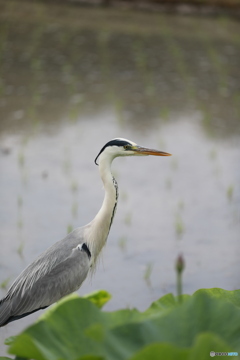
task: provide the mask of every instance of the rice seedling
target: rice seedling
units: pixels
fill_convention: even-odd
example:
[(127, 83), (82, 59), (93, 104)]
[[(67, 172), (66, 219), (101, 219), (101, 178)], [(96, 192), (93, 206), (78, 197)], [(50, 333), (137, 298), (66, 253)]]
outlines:
[(170, 57), (175, 63), (175, 67), (177, 71), (181, 78), (183, 84), (184, 84), (187, 94), (189, 98), (194, 98), (195, 96), (195, 91), (191, 81), (190, 82), (191, 78), (189, 74), (187, 63), (186, 63), (184, 51), (182, 50), (181, 46), (178, 42), (174, 37), (175, 34), (173, 34), (172, 30), (164, 20), (165, 19), (161, 19), (162, 33), (164, 37), (165, 35), (167, 47), (170, 55)]
[(73, 225), (72, 224), (68, 224), (67, 229), (67, 234), (68, 234), (73, 231)]
[(170, 116), (170, 112), (168, 107), (165, 106), (161, 108), (160, 113), (160, 118), (164, 120), (166, 122), (169, 120)]
[(233, 185), (229, 185), (227, 189), (227, 197), (229, 201), (231, 201), (233, 197), (234, 190), (234, 186)]
[(17, 252), (20, 257), (23, 258), (24, 243), (25, 242), (21, 241), (17, 249)]
[(79, 114), (79, 110), (77, 106), (73, 106), (70, 108), (69, 115), (69, 119), (73, 122), (75, 123), (77, 119)]
[(18, 196), (17, 202), (19, 210), (21, 207), (22, 209), (23, 201), (23, 200), (21, 196)]
[(183, 221), (180, 215), (179, 214), (176, 216), (175, 225), (175, 231), (176, 233), (179, 237), (183, 235), (181, 234), (183, 234), (185, 230), (185, 225), (184, 227)]
[(132, 215), (129, 211), (125, 216), (124, 221), (125, 225), (130, 226), (132, 223)]
[(10, 281), (10, 277), (7, 278), (0, 283), (0, 288), (6, 290)]
[(151, 287), (151, 277), (153, 269), (153, 264), (154, 263), (150, 262), (146, 264), (144, 272), (143, 277), (148, 287)]
[(17, 226), (20, 231), (23, 227), (23, 221), (21, 217), (21, 215), (19, 219), (18, 218)]
[(121, 251), (125, 252), (127, 247), (127, 237), (125, 236), (121, 236), (123, 237), (120, 237), (118, 241), (118, 245), (121, 250)]
[(63, 170), (66, 175), (70, 175), (69, 174), (71, 170), (72, 166), (70, 158), (70, 153), (69, 148), (65, 148), (64, 151), (64, 157), (63, 166)]
[(212, 66), (216, 72), (218, 76), (219, 83), (218, 90), (221, 96), (225, 96), (225, 92), (227, 91), (228, 86), (228, 82), (227, 78), (228, 76), (227, 69), (226, 65), (223, 64), (223, 62), (221, 62), (221, 58), (217, 50), (215, 50), (213, 44), (209, 43), (209, 40), (207, 43), (207, 50), (209, 57), (210, 60), (212, 64)]
[(114, 104), (116, 98), (114, 94), (115, 94), (113, 87), (113, 83), (110, 71), (111, 67), (111, 59), (109, 47), (110, 33), (106, 31), (102, 31), (99, 33), (98, 40), (98, 50), (100, 61), (100, 67), (102, 75), (105, 81), (107, 90), (106, 93), (106, 98), (111, 102)]
[(117, 98), (114, 102), (115, 112), (118, 124), (121, 126), (124, 124), (124, 108), (123, 103), (121, 99)]
[(71, 184), (71, 189), (72, 193), (76, 193), (78, 190), (78, 185), (77, 181), (73, 180)]
[(240, 115), (240, 91), (239, 91), (235, 93), (234, 98), (234, 107), (236, 114), (239, 119)]
[(72, 216), (76, 218), (78, 214), (78, 202), (73, 202), (71, 210)]
[(172, 187), (172, 182), (171, 178), (167, 178), (165, 181), (165, 185), (166, 189), (170, 190)]
[(25, 157), (23, 152), (21, 150), (18, 155), (18, 163), (21, 169), (22, 168), (23, 168), (25, 164)]
[(212, 149), (209, 153), (209, 158), (214, 161), (215, 160), (217, 159), (217, 151), (214, 149)]
[(134, 48), (133, 46), (134, 55), (136, 66), (138, 71), (141, 76), (143, 83), (143, 87), (146, 97), (153, 100), (156, 96), (156, 90), (154, 82), (154, 76), (152, 68), (149, 65), (149, 63), (145, 49), (144, 38), (143, 39), (139, 39), (134, 42)]

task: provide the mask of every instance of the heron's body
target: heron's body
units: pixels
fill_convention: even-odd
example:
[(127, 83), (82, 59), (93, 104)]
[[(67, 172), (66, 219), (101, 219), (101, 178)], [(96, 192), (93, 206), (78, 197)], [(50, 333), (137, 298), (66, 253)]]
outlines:
[(104, 185), (105, 195), (103, 203), (101, 208), (94, 219), (86, 226), (75, 229), (63, 239), (53, 245), (43, 253), (21, 273), (11, 286), (6, 295), (0, 302), (0, 326), (3, 326), (12, 321), (23, 317), (36, 311), (47, 307), (67, 295), (77, 290), (85, 279), (90, 269), (95, 263), (97, 258), (107, 239), (116, 209), (118, 196), (118, 190), (117, 183), (111, 173), (111, 165), (112, 161), (116, 156), (133, 155), (141, 149), (143, 155), (168, 155), (168, 154), (138, 147), (133, 143), (124, 139), (114, 139), (105, 145), (98, 155), (100, 175)]

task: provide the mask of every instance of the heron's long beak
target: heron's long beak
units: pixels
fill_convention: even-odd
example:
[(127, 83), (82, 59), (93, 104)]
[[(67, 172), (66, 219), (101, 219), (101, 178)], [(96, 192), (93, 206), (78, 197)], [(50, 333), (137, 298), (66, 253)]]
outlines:
[(147, 155), (164, 156), (171, 156), (171, 154), (161, 151), (160, 151), (153, 149), (146, 148), (139, 146), (133, 146), (131, 150), (135, 152), (139, 155)]

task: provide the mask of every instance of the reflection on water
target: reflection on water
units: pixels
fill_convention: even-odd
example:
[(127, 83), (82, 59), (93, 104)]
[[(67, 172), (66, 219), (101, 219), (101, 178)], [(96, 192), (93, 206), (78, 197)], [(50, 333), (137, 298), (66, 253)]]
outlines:
[[(175, 292), (174, 264), (178, 253), (183, 253), (186, 261), (184, 276), (184, 291), (190, 293), (200, 287), (221, 287), (229, 289), (239, 288), (239, 187), (240, 87), (239, 76), (240, 44), (238, 36), (240, 25), (228, 19), (197, 19), (149, 14), (136, 14), (111, 10), (84, 9), (76, 7), (28, 5), (28, 13), (18, 15), (16, 2), (1, 2), (0, 43), (0, 129), (1, 151), (0, 156), (1, 176), (0, 180), (1, 202), (0, 206), (1, 224), (0, 282), (2, 295), (19, 272), (42, 251), (77, 226), (83, 225), (92, 219), (100, 207), (103, 195), (98, 169), (92, 162), (105, 142), (117, 136), (125, 137), (143, 145), (155, 147), (173, 154), (173, 158), (133, 158), (116, 160), (113, 167), (120, 189), (120, 198), (116, 218), (103, 256), (95, 276), (82, 286), (81, 294), (102, 287), (115, 295), (107, 308), (112, 309), (127, 306), (147, 307), (151, 301), (168, 292)], [(10, 325), (0, 333), (3, 338), (17, 332), (39, 315), (35, 315)]]
[[(146, 32), (138, 31), (127, 33), (121, 29), (115, 29), (110, 22), (108, 28), (103, 19), (97, 30), (91, 27), (91, 18), (87, 27), (71, 25), (71, 12), (66, 26), (66, 16), (62, 15), (54, 19), (46, 19), (44, 11), (38, 14), (36, 22), (22, 19), (13, 25), (14, 17), (20, 10), (12, 7), (1, 20), (1, 104), (2, 116), (0, 131), (14, 127), (18, 129), (24, 125), (31, 127), (39, 123), (57, 122), (64, 116), (73, 120), (86, 113), (97, 113), (111, 106), (115, 110), (117, 121), (124, 122), (133, 127), (140, 123), (146, 127), (154, 120), (161, 121), (168, 120), (173, 112), (184, 114), (187, 111), (198, 110), (206, 132), (218, 132), (224, 136), (238, 132), (240, 128), (239, 121), (240, 108), (239, 67), (240, 50), (239, 39), (236, 35), (239, 30), (239, 25), (226, 19), (214, 20), (180, 19), (176, 17), (153, 16), (156, 26), (153, 33), (147, 32), (152, 15), (146, 15)], [(70, 8), (75, 12), (84, 17), (83, 9)], [(138, 15), (132, 15), (131, 22), (138, 20)], [(88, 10), (87, 14), (93, 16), (94, 10)], [(209, 27), (209, 34), (203, 27)], [(78, 22), (81, 26), (81, 17)]]

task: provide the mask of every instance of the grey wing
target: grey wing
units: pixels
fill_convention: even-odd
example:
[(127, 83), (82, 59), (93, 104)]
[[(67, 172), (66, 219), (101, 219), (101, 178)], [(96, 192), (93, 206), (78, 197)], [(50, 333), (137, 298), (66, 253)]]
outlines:
[[(67, 243), (63, 240), (57, 243), (44, 253), (23, 271), (10, 288), (6, 296), (0, 303), (0, 326), (18, 318), (28, 315), (30, 313), (46, 307), (57, 301), (66, 295), (77, 290), (85, 279), (88, 273), (90, 265), (90, 260), (88, 254), (82, 248), (82, 244), (73, 248), (73, 245), (76, 245), (76, 240), (73, 236), (67, 239)], [(63, 250), (63, 243), (65, 245)]]
[(65, 296), (77, 290), (85, 279), (89, 270), (89, 258), (85, 252), (75, 248), (67, 259), (56, 266), (48, 273), (44, 276), (38, 279), (38, 281), (34, 283), (30, 290), (26, 291), (22, 296), (21, 302), (16, 299), (15, 309), (18, 314), (22, 314), (40, 308), (48, 306)]

